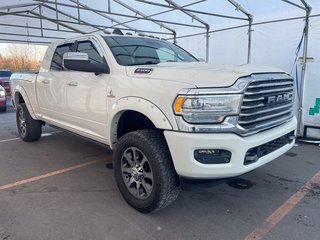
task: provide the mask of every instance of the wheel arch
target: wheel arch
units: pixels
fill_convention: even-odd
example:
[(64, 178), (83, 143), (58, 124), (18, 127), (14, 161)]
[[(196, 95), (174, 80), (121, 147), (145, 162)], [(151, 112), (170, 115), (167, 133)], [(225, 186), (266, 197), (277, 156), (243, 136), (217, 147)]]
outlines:
[[(172, 130), (173, 128), (171, 124), (165, 115), (156, 105), (149, 101), (145, 99), (136, 97), (127, 97), (118, 100), (112, 107), (112, 112), (109, 123), (110, 129), (109, 134), (110, 144), (112, 148), (115, 146), (121, 136), (126, 133), (137, 130), (146, 129)], [(121, 131), (121, 129), (119, 130), (123, 125), (125, 122), (127, 130)], [(131, 119), (131, 122), (127, 121)]]
[(28, 110), (30, 114), (33, 119), (36, 119), (36, 117), (32, 107), (25, 91), (22, 87), (18, 86), (15, 89), (13, 99), (14, 108), (16, 109), (21, 103), (25, 103)]

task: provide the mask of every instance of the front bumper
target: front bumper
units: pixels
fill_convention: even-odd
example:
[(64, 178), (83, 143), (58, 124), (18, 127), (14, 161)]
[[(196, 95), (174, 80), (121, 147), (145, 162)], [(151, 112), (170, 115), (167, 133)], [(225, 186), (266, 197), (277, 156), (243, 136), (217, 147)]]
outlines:
[[(293, 147), (294, 141), (285, 145), (270, 153), (260, 158), (255, 162), (248, 165), (244, 165), (244, 160), (248, 150), (258, 146), (262, 145), (296, 130), (296, 126), (297, 122), (295, 116), (291, 121), (273, 128), (250, 136), (244, 137), (229, 133), (192, 133), (169, 131), (164, 132), (165, 137), (168, 144), (175, 168), (178, 174), (185, 177), (207, 179), (224, 178), (237, 176), (246, 173), (271, 161), (283, 154)], [(194, 159), (194, 150), (199, 149), (213, 149), (223, 149), (231, 152), (231, 159), (229, 163), (221, 164), (202, 164)]]

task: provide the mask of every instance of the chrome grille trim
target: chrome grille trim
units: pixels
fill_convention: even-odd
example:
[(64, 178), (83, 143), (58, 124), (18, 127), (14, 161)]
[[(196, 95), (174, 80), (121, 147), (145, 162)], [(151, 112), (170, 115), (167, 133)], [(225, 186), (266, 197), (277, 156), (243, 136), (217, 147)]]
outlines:
[[(259, 114), (271, 112), (277, 110), (279, 110), (287, 108), (291, 108), (291, 106), (287, 104), (286, 105), (282, 105), (278, 107), (267, 109), (257, 110), (256, 112), (248, 113), (241, 113), (241, 115), (246, 117), (251, 116), (255, 116), (253, 115)], [(246, 109), (245, 107), (244, 109)]]
[[(293, 117), (294, 81), (287, 75), (271, 74), (251, 75), (252, 79), (245, 90), (238, 121), (238, 125), (246, 131), (251, 132), (261, 131), (279, 125), (288, 121)], [(284, 98), (289, 96), (289, 100)], [(269, 101), (271, 97), (273, 101)]]

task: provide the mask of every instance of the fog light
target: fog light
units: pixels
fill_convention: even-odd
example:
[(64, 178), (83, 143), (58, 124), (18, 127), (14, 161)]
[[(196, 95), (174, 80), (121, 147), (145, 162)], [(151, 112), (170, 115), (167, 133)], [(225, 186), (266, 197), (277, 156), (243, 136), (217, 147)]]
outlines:
[(199, 162), (205, 164), (222, 164), (229, 163), (231, 158), (231, 152), (226, 150), (218, 149), (198, 149), (194, 151), (194, 158)]

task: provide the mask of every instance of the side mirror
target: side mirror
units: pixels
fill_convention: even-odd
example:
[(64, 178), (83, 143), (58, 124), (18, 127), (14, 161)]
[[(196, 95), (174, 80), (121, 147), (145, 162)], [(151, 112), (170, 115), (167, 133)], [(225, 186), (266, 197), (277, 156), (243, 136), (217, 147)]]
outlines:
[(103, 73), (110, 73), (110, 69), (106, 63), (93, 63), (89, 61), (88, 55), (87, 53), (73, 52), (65, 52), (63, 56), (63, 66), (68, 69), (71, 70), (87, 72), (92, 72), (96, 74), (97, 75)]

